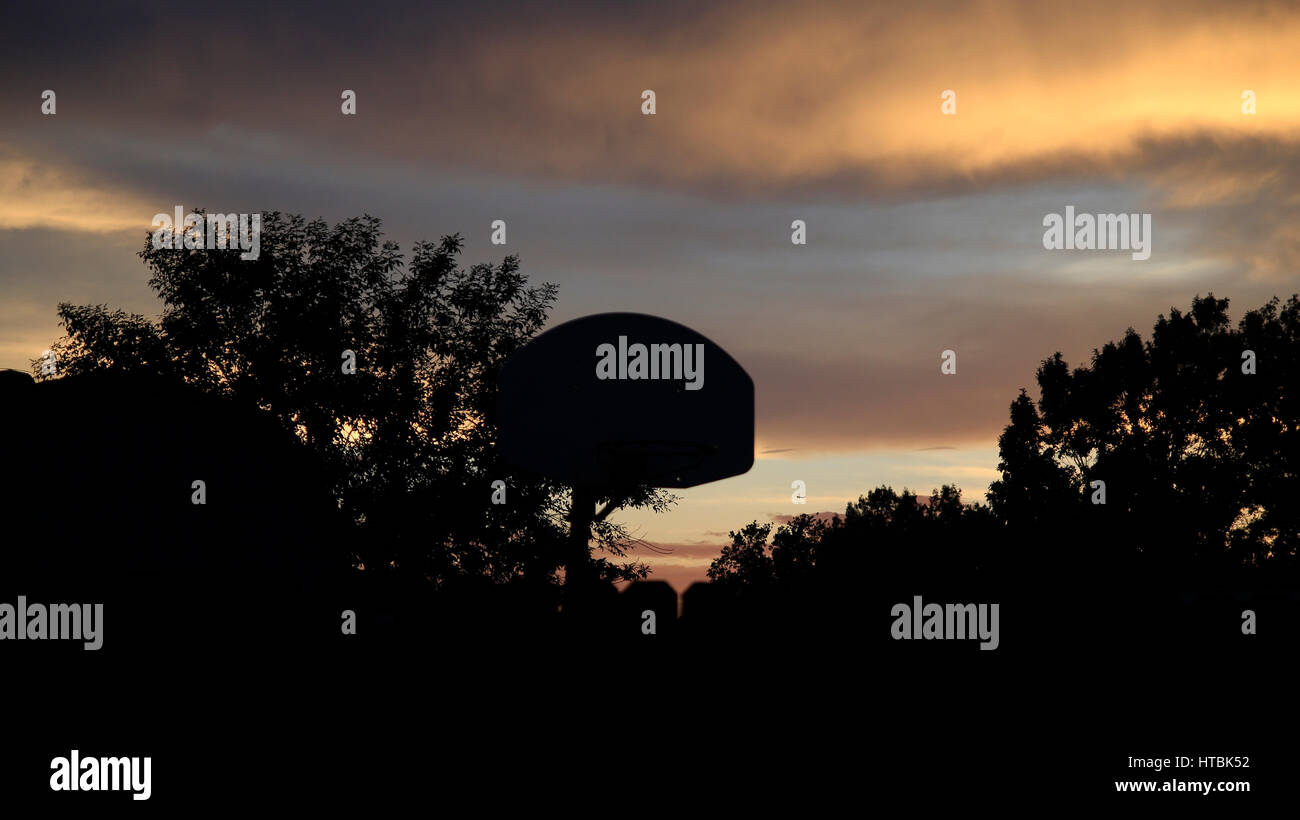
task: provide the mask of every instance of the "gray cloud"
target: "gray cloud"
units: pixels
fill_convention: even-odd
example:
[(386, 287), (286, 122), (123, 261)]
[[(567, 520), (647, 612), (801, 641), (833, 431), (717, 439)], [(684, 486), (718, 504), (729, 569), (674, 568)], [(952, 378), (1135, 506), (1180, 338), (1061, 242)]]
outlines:
[[(179, 22), (172, 16), (91, 6), (68, 16), (34, 4), (16, 6), (0, 65), (12, 82), (0, 98), (0, 154), (59, 171), (60, 183), (105, 191), (142, 222), (138, 232), (6, 231), (0, 269), (0, 366), (22, 366), (52, 339), (57, 301), (102, 302), (156, 314), (136, 252), (152, 213), (179, 204), (231, 211), (288, 210), (335, 220), (366, 212), (378, 215), (402, 246), (457, 231), (467, 236), (467, 262), (520, 253), (529, 276), (561, 284), (555, 321), (601, 310), (632, 309), (672, 316), (718, 340), (752, 372), (758, 389), (758, 436), (784, 452), (992, 441), (1005, 423), (1008, 405), (1042, 359), (1059, 350), (1075, 363), (1131, 325), (1145, 334), (1157, 314), (1211, 289), (1241, 310), (1297, 288), (1300, 142), (1275, 132), (1245, 133), (1187, 125), (1100, 148), (1044, 148), (971, 168), (956, 154), (923, 150), (883, 160), (845, 150), (826, 163), (799, 164), (814, 147), (801, 132), (758, 132), (788, 148), (796, 174), (715, 160), (736, 134), (713, 135), (698, 122), (714, 109), (778, 123), (794, 116), (835, 134), (842, 123), (828, 100), (887, 91), (909, 46), (888, 38), (926, 30), (927, 14), (857, 15), (843, 25), (885, 49), (863, 63), (808, 63), (825, 85), (794, 79), (762, 96), (762, 75), (748, 76), (780, 33), (783, 17), (737, 16), (710, 5), (578, 4), (547, 14), (527, 7), (375, 6), (359, 16), (349, 4), (234, 6), (212, 27)], [(1041, 215), (1067, 205), (1155, 213), (1156, 253), (1143, 267), (1115, 255), (1071, 256), (1041, 249)], [(1027, 34), (1047, 29), (1071, 43), (1114, 42), (1111, 58), (1142, 51), (1144, 41), (1086, 19), (1064, 32), (1050, 12), (1022, 6)], [(1021, 75), (1050, 69), (1048, 47), (1017, 42)], [(670, 89), (655, 120), (640, 117), (636, 98), (644, 84)], [(1170, 18), (1169, 37), (1208, 19), (1204, 8), (1166, 5), (1142, 14), (1197, 11), (1192, 22)], [(345, 86), (361, 93), (357, 119), (338, 115), (338, 94)], [(505, 250), (487, 244), (487, 224), (506, 218), (511, 242)], [(788, 224), (795, 217), (809, 221), (809, 245), (791, 247)], [(39, 116), (39, 90), (59, 90), (57, 118)], [(940, 376), (937, 357), (944, 348), (958, 351), (958, 376)], [(668, 70), (676, 56), (700, 77), (696, 88)], [(833, 24), (839, 11), (831, 4), (807, 15)], [(591, 41), (589, 52), (564, 53), (574, 37)]]

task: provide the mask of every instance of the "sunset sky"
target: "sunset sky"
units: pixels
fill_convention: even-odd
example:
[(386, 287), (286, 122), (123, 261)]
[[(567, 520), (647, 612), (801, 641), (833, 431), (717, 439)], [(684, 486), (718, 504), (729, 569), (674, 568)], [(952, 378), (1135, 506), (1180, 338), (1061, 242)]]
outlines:
[[(755, 379), (759, 460), (749, 474), (687, 491), (668, 515), (624, 515), (638, 535), (673, 552), (639, 554), (676, 586), (700, 577), (731, 529), (801, 512), (836, 510), (880, 483), (921, 492), (952, 482), (977, 501), (996, 474), (996, 441), (1020, 387), (1032, 389), (1036, 364), (1059, 350), (1073, 366), (1132, 326), (1146, 338), (1157, 315), (1208, 292), (1232, 299), (1232, 315), (1300, 289), (1300, 11), (1290, 4), (1114, 3), (723, 4), (703, 2), (516, 4), (346, 4), (68, 5), (61, 13), (29, 3), (7, 9), (0, 70), (0, 366), (23, 369), (58, 337), (56, 303), (103, 303), (154, 316), (160, 310), (137, 255), (155, 213), (199, 207), (225, 212), (288, 211), (335, 221), (369, 212), (401, 246), (460, 231), (468, 264), (517, 253), (529, 278), (561, 286), (552, 323), (603, 310), (655, 313), (693, 327), (723, 345)], [(1042, 218), (1070, 205), (1079, 212), (1152, 213), (1154, 251), (1146, 262), (1121, 251), (1046, 251)], [(507, 220), (508, 246), (489, 244), (492, 220)], [(958, 374), (940, 374), (940, 351), (957, 351)], [(340, 114), (342, 90), (357, 91), (357, 116)], [(808, 223), (807, 245), (790, 244), (793, 219)], [(57, 114), (41, 115), (42, 90), (57, 92)], [(793, 480), (807, 482), (808, 504), (791, 504)], [(941, 114), (941, 92), (955, 91), (957, 114)], [(642, 115), (642, 90), (655, 90), (657, 113)], [(1242, 91), (1254, 91), (1257, 114), (1242, 114)]]

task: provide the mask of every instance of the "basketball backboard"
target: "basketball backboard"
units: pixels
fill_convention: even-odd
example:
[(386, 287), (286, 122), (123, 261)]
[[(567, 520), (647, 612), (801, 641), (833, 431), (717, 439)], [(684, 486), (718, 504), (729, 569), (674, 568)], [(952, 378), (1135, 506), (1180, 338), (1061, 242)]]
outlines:
[(639, 313), (602, 313), (571, 320), (541, 334), (509, 358), (501, 371), (498, 410), (501, 452), (505, 462), (546, 475), (573, 486), (616, 487), (638, 483), (682, 489), (748, 472), (754, 461), (754, 389), (752, 379), (726, 351), (700, 333), (670, 320)]

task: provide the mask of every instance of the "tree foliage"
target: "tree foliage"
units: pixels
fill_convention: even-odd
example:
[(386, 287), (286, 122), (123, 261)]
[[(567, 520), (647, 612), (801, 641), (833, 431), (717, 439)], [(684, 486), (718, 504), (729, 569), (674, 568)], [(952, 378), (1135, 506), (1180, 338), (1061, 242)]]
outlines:
[[(943, 486), (924, 505), (913, 494), (880, 487), (848, 506), (844, 515), (815, 527), (809, 515), (777, 528), (771, 548), (766, 543), (773, 526), (753, 523), (738, 531), (708, 572), (714, 581), (741, 586), (773, 585), (808, 563), (824, 578), (873, 572), (946, 574), (1036, 572), (1048, 579), (1089, 574), (1095, 582), (1110, 583), (1128, 573), (1211, 578), (1266, 570), (1272, 578), (1293, 577), (1300, 569), (1300, 478), (1295, 467), (1300, 456), (1300, 306), (1297, 295), (1247, 312), (1234, 328), (1228, 318), (1228, 299), (1195, 297), (1190, 311), (1160, 315), (1146, 342), (1131, 327), (1121, 339), (1093, 351), (1090, 363), (1072, 370), (1059, 352), (1042, 362), (1036, 373), (1040, 396), (1036, 404), (1024, 389), (1010, 405), (1010, 421), (999, 438), (999, 476), (987, 490), (988, 505), (963, 505), (956, 487)], [(779, 544), (791, 545), (782, 571)], [(1093, 498), (1104, 485), (1105, 504), (1094, 503)]]
[[(731, 587), (769, 588), (820, 583), (856, 582), (869, 573), (917, 575), (924, 571), (962, 572), (975, 570), (989, 558), (982, 550), (993, 522), (989, 508), (981, 504), (963, 504), (959, 487), (945, 484), (924, 501), (906, 488), (899, 494), (892, 487), (880, 486), (846, 506), (843, 516), (802, 514), (777, 527), (755, 521), (730, 534), (732, 541), (708, 569), (709, 580)], [(973, 535), (979, 538), (978, 543), (969, 541)]]
[[(1093, 561), (1103, 556), (1126, 562), (1135, 560), (1170, 571), (1210, 573), (1231, 568), (1271, 566), (1293, 570), (1300, 538), (1300, 518), (1294, 500), (1299, 485), (1294, 461), (1300, 452), (1300, 407), (1293, 391), (1300, 373), (1300, 305), (1294, 295), (1284, 306), (1276, 299), (1248, 313), (1233, 328), (1227, 315), (1228, 299), (1194, 298), (1191, 310), (1159, 317), (1147, 342), (1130, 328), (1121, 341), (1093, 351), (1090, 365), (1071, 370), (1059, 352), (1043, 362), (1036, 374), (1042, 396), (1036, 409), (1023, 393), (1012, 406), (1012, 419), (1001, 440), (1003, 477), (990, 488), (989, 498), (995, 512), (1008, 526), (1050, 528), (1063, 535), (1076, 534), (1093, 546)], [(1106, 504), (1093, 504), (1094, 482), (1105, 482)]]
[[(501, 581), (515, 579), (554, 580), (563, 554), (567, 489), (539, 478), (515, 475), (495, 458), (495, 377), (504, 359), (539, 332), (557, 295), (555, 285), (530, 286), (514, 255), (497, 264), (459, 265), (462, 241), (458, 234), (416, 244), (407, 264), (395, 243), (383, 239), (380, 220), (367, 215), (331, 225), (296, 215), (266, 213), (258, 259), (241, 261), (238, 251), (156, 248), (148, 240), (139, 255), (152, 274), (149, 283), (164, 305), (158, 322), (103, 306), (58, 306), (66, 336), (52, 345), (62, 374), (108, 369), (150, 370), (256, 406), (273, 416), (321, 458), (340, 506), (358, 526), (357, 563), (368, 568), (399, 568), (438, 580), (466, 574)], [(598, 568), (607, 579), (643, 577), (646, 568), (623, 559), (631, 542), (620, 525), (606, 522), (597, 534)], [(643, 489), (628, 505), (662, 506), (672, 499), (661, 493)], [(491, 481), (508, 478), (507, 504), (491, 505)], [(355, 357), (355, 373), (343, 372), (346, 356)]]

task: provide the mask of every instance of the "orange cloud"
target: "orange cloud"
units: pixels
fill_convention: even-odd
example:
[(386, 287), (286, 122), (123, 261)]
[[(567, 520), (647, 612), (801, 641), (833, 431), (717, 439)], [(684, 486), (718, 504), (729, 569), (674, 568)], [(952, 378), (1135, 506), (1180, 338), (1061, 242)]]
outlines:
[[(356, 23), (323, 20), (309, 42), (288, 36), (284, 45), (151, 36), (153, 21), (133, 37), (91, 53), (52, 54), (46, 82), (78, 90), (76, 116), (88, 126), (169, 131), (178, 143), (230, 129), (259, 133), (267, 144), (310, 143), (439, 166), (594, 181), (689, 187), (718, 196), (848, 181), (858, 193), (904, 191), (939, 180), (975, 180), (1062, 156), (1107, 166), (1145, 139), (1166, 139), (1201, 130), (1230, 137), (1288, 138), (1300, 123), (1300, 14), (1282, 4), (1100, 3), (1034, 2), (916, 5), (884, 11), (853, 3), (664, 6), (609, 15), (584, 7), (461, 21), (434, 7), (370, 24), (377, 36), (354, 39)], [(220, 76), (224, 87), (257, 89), (247, 94), (195, 95), (192, 85), (158, 65), (187, 65), (187, 77)], [(7, 126), (48, 133), (31, 100), (3, 105)], [(268, 8), (256, 28), (270, 34), (300, 30), (300, 19)], [(333, 45), (347, 41), (327, 78), (307, 51)], [(339, 116), (339, 88), (358, 92), (358, 118)], [(940, 114), (940, 93), (956, 91), (957, 115)], [(657, 114), (641, 115), (641, 91), (657, 92)], [(1256, 92), (1257, 115), (1241, 114), (1241, 93)], [(134, 96), (96, 92), (97, 81), (109, 89), (131, 85)], [(432, 41), (412, 34), (431, 28), (452, 33)]]
[[(1139, 7), (1126, 3), (1089, 4), (979, 3), (881, 15), (857, 4), (802, 6), (793, 13), (713, 11), (670, 31), (637, 27), (596, 31), (570, 22), (537, 33), (503, 29), (467, 52), (470, 75), (479, 78), (475, 99), (455, 98), (470, 127), (419, 136), (467, 160), (548, 174), (729, 186), (752, 190), (866, 170), (877, 187), (905, 187), (913, 179), (941, 174), (978, 175), (1030, 158), (1078, 152), (1100, 159), (1131, 150), (1138, 141), (1206, 129), (1230, 135), (1288, 136), (1300, 122), (1300, 88), (1292, 80), (1300, 66), (1300, 16), (1279, 11), (1198, 10), (1179, 4)], [(658, 114), (641, 116), (639, 93), (646, 87), (657, 91)], [(957, 92), (957, 116), (940, 114), (940, 91)], [(1248, 88), (1257, 95), (1257, 115), (1241, 114), (1241, 93)], [(442, 56), (431, 56), (426, 70), (445, 73)]]

